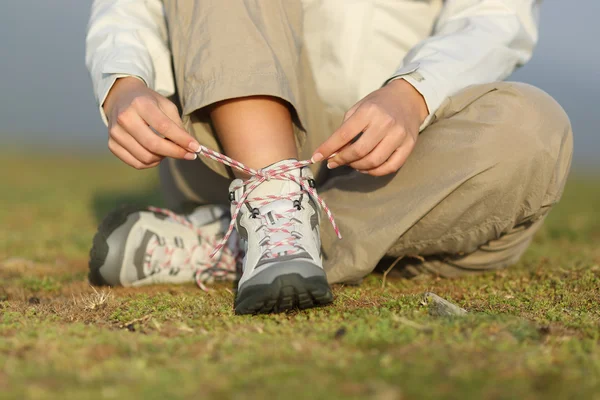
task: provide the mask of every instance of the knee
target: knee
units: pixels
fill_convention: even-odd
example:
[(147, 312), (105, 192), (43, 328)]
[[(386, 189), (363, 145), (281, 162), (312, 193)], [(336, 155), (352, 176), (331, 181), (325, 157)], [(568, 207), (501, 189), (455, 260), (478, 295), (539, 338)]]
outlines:
[(543, 150), (549, 147), (557, 150), (573, 139), (570, 120), (565, 111), (556, 100), (543, 90), (529, 84), (514, 82), (502, 82), (498, 89), (498, 94), (502, 100), (497, 103), (503, 110), (502, 114), (507, 116), (512, 128), (504, 132), (508, 138), (529, 148), (530, 151)]
[(495, 149), (494, 158), (498, 166), (523, 174), (531, 173), (548, 175), (548, 179), (564, 182), (571, 162), (573, 147), (572, 129), (568, 116), (561, 106), (548, 94), (542, 90), (533, 86), (522, 83), (503, 82), (498, 85), (497, 89), (488, 100), (488, 105), (493, 105), (493, 115), (485, 122), (495, 125), (494, 133), (487, 143)]
[(496, 163), (489, 173), (497, 175), (498, 189), (514, 194), (515, 205), (519, 208), (517, 221), (522, 220), (525, 216), (542, 212), (559, 200), (566, 182), (571, 163), (573, 148), (572, 130), (568, 116), (561, 106), (548, 94), (539, 88), (523, 83), (503, 83), (498, 87), (496, 103), (505, 122), (499, 125), (503, 127), (494, 140), (497, 146)]

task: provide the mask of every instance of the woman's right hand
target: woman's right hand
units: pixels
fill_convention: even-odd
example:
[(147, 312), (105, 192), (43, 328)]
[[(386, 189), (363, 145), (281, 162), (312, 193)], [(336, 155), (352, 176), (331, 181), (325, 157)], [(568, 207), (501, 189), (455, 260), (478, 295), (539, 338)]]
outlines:
[(117, 78), (104, 103), (103, 108), (109, 121), (108, 128), (109, 137), (108, 146), (112, 153), (127, 164), (137, 169), (143, 169), (157, 166), (163, 158), (168, 157), (190, 160), (194, 160), (199, 149), (199, 144), (192, 136), (185, 131), (177, 108), (172, 102), (149, 88), (140, 80), (134, 77)]

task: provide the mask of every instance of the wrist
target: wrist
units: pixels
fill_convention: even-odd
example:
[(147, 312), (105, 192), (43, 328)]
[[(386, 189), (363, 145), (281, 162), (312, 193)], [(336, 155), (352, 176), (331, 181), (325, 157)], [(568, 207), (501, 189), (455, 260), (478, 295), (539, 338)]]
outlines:
[(429, 114), (428, 106), (422, 94), (410, 83), (403, 79), (396, 79), (389, 82), (386, 86), (392, 86), (396, 90), (409, 98), (410, 103), (414, 106), (419, 119), (419, 126), (423, 123)]
[(104, 103), (102, 105), (103, 110), (107, 116), (110, 109), (111, 109), (112, 105), (119, 96), (120, 93), (130, 91), (139, 87), (146, 87), (146, 84), (140, 78), (133, 76), (124, 76), (116, 79), (106, 96)]

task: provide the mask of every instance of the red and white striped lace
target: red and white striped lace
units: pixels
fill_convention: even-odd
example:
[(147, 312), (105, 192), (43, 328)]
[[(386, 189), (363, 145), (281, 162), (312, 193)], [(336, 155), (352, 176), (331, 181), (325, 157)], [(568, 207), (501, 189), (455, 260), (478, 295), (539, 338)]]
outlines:
[[(212, 258), (225, 246), (235, 226), (236, 221), (241, 209), (246, 202), (249, 194), (261, 184), (266, 181), (272, 180), (289, 180), (296, 183), (314, 199), (315, 199), (328, 218), (338, 238), (341, 239), (341, 235), (330, 210), (324, 201), (318, 195), (316, 191), (309, 183), (309, 179), (304, 177), (297, 177), (289, 173), (291, 170), (299, 169), (312, 164), (311, 160), (298, 161), (294, 160), (284, 161), (276, 167), (267, 169), (252, 169), (237, 161), (225, 155), (202, 146), (197, 153), (213, 160), (241, 171), (250, 176), (241, 186), (233, 189), (235, 190), (245, 186), (243, 196), (232, 204), (236, 205), (231, 217), (231, 221), (227, 231), (220, 243), (216, 246), (211, 255)], [(262, 197), (253, 197), (252, 202), (257, 201), (263, 206), (277, 200), (287, 199), (302, 194), (302, 191), (281, 195), (270, 195)], [(274, 243), (268, 245), (268, 250), (272, 251), (276, 247), (282, 246), (288, 244), (292, 244), (294, 239), (292, 235), (290, 238)], [(279, 231), (291, 234), (287, 229), (292, 223), (287, 223), (278, 228), (270, 228), (271, 232)], [(279, 219), (283, 215), (277, 215)]]
[[(290, 230), (294, 225), (293, 215), (298, 210), (295, 206), (281, 213), (271, 212), (271, 217), (275, 218), (279, 221), (282, 220), (286, 222), (277, 226), (270, 226), (267, 215), (259, 214), (254, 218), (259, 218), (263, 221), (262, 228), (268, 233), (260, 243), (264, 248), (263, 259), (271, 259), (279, 257), (299, 253), (305, 249), (297, 244), (298, 239), (302, 237), (301, 233)], [(293, 201), (302, 195), (304, 191), (297, 191), (278, 196), (272, 195), (264, 197), (253, 197), (251, 201), (260, 207), (265, 206), (276, 200), (288, 200)], [(271, 244), (271, 237), (278, 233), (283, 233), (287, 235), (285, 238)], [(275, 250), (280, 247), (292, 247), (293, 249), (282, 251)], [(232, 204), (237, 206), (238, 202), (233, 199)]]
[[(217, 260), (199, 263), (197, 259), (194, 259), (196, 253), (203, 254), (216, 246), (214, 238), (206, 234), (198, 227), (194, 225), (186, 218), (171, 211), (171, 210), (155, 207), (148, 207), (149, 211), (165, 215), (176, 222), (192, 230), (201, 239), (199, 243), (186, 250), (186, 257), (180, 265), (184, 267), (187, 266), (194, 271), (194, 278), (198, 286), (204, 291), (208, 291), (207, 287), (203, 284), (219, 280), (224, 280), (233, 281), (236, 277), (236, 265), (238, 254), (237, 244), (232, 248), (227, 246)], [(162, 243), (158, 240), (154, 240), (149, 243), (146, 253), (149, 257), (146, 258), (144, 268), (148, 270), (152, 269), (152, 257), (155, 251), (164, 250), (164, 257), (158, 268), (163, 269), (171, 268), (172, 257), (176, 250), (182, 250), (168, 245), (166, 241)]]

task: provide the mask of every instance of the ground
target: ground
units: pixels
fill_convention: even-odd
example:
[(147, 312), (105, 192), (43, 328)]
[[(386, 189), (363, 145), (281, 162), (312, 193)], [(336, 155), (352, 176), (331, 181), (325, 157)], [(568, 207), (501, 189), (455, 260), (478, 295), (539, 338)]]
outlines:
[[(99, 218), (119, 203), (159, 202), (155, 172), (132, 171), (114, 160), (85, 156), (28, 157), (24, 155), (0, 158), (0, 398), (5, 399), (220, 398), (242, 398), (509, 399), (600, 399), (600, 273), (600, 184), (589, 178), (572, 178), (562, 199), (520, 263), (506, 271), (449, 281), (433, 277), (414, 280), (370, 276), (360, 287), (337, 286), (332, 307), (268, 316), (234, 316), (232, 284), (220, 284), (207, 294), (192, 286), (160, 286), (137, 289), (93, 289), (86, 280), (88, 250)], [(467, 309), (467, 316), (442, 317), (431, 315), (422, 295), (430, 291)]]

